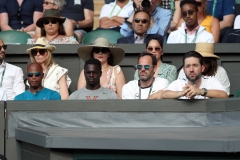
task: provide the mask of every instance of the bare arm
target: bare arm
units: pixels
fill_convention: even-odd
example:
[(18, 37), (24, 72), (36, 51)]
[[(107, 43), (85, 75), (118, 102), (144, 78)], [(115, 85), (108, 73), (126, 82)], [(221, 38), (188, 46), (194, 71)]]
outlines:
[(181, 0), (175, 0), (175, 9), (173, 17), (173, 21), (172, 19), (170, 29), (172, 30), (176, 30), (177, 28), (178, 22), (180, 21), (181, 17), (180, 1)]
[(159, 90), (159, 91), (154, 93), (150, 95), (147, 99), (161, 99), (162, 98), (162, 94), (164, 91), (163, 90)]
[(1, 13), (0, 16), (0, 27), (2, 31), (9, 30), (14, 30), (7, 24), (9, 23), (8, 18), (8, 14), (6, 13)]
[(36, 40), (41, 37), (41, 27), (40, 29), (37, 25), (36, 27), (35, 34), (33, 38)]
[(59, 82), (60, 91), (61, 99), (63, 100), (67, 100), (69, 96), (68, 88), (67, 84), (66, 75), (65, 74), (59, 79), (58, 84)]
[(84, 75), (84, 70), (82, 70), (79, 77), (78, 82), (78, 89), (84, 88), (86, 85), (86, 81)]
[(116, 81), (116, 86), (117, 94), (119, 99), (122, 99), (122, 90), (123, 86), (126, 82), (125, 83), (125, 78), (123, 73), (121, 69), (119, 73), (116, 72), (118, 71), (115, 71)]
[(80, 26), (80, 28), (85, 28), (92, 27), (93, 23), (94, 12), (88, 9), (84, 9), (84, 11), (85, 19), (82, 21), (78, 21), (78, 22)]
[(43, 13), (41, 12), (35, 11), (33, 15), (33, 24), (30, 25), (25, 28), (24, 27), (24, 32), (28, 32), (33, 31), (36, 29), (36, 21), (43, 16)]
[(100, 28), (106, 28), (107, 29), (114, 26), (118, 26), (122, 25), (118, 22), (110, 19), (106, 17), (102, 17), (104, 18), (101, 18), (99, 24), (100, 24)]
[(71, 21), (72, 20), (67, 19), (65, 23), (67, 25), (64, 25), (64, 28), (67, 36), (74, 36), (74, 30), (73, 32), (74, 28), (73, 25)]
[(177, 25), (176, 29), (181, 26), (184, 21), (181, 17)]
[(176, 91), (166, 90), (162, 93), (161, 97), (162, 96), (161, 98), (166, 99), (174, 99), (179, 98), (183, 95), (183, 91)]
[(218, 43), (219, 39), (220, 31), (220, 26), (219, 22), (217, 18), (213, 18), (211, 25), (211, 32), (214, 38), (214, 42), (217, 43)]
[(232, 27), (234, 21), (235, 15), (233, 14), (228, 14), (230, 15), (226, 15), (224, 16), (222, 21), (220, 21), (220, 29), (222, 29), (226, 27)]
[(114, 16), (110, 18), (112, 20), (118, 22), (118, 23), (123, 24), (125, 20), (125, 18), (116, 16)]

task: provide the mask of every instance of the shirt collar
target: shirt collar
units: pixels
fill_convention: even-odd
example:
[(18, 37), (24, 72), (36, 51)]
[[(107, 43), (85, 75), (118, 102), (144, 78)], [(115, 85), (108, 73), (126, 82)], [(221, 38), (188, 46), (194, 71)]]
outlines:
[(185, 26), (184, 28), (187, 33), (187, 34), (191, 35), (196, 33), (196, 32), (200, 27), (200, 25), (199, 25), (191, 31)]
[(1, 65), (0, 66), (1, 67), (5, 67), (6, 65), (5, 61), (3, 60)]
[(134, 33), (134, 39), (135, 41), (138, 37), (141, 39), (145, 39), (147, 35), (147, 33), (144, 33), (142, 37), (140, 38), (140, 36), (139, 36)]
[[(118, 0), (115, 0), (115, 1), (109, 4), (109, 5), (113, 6), (116, 5), (118, 6), (116, 2)], [(123, 8), (129, 5), (132, 5), (132, 1), (130, 0), (128, 2)]]

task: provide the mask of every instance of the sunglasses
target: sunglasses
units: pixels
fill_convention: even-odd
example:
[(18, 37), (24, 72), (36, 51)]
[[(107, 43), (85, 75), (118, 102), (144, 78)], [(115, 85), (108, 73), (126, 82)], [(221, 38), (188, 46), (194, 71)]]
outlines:
[(201, 7), (202, 6), (202, 2), (196, 2), (198, 7)]
[(33, 77), (34, 74), (36, 76), (34, 77), (39, 77), (43, 74), (40, 72), (34, 72), (36, 73), (32, 72), (28, 72), (27, 75), (29, 77)]
[(7, 49), (7, 45), (2, 45), (4, 46), (0, 46), (0, 50), (3, 48), (5, 51)]
[(154, 47), (156, 48), (150, 47), (148, 47), (147, 50), (148, 52), (152, 52), (154, 48), (155, 51), (160, 51), (162, 49), (159, 47)]
[(182, 17), (186, 17), (188, 13), (189, 16), (190, 15), (194, 15), (192, 14), (196, 11), (192, 10), (188, 10), (187, 12), (183, 12), (181, 13)]
[(144, 67), (145, 70), (149, 70), (150, 69), (152, 65), (141, 65), (137, 64), (136, 67), (139, 71), (140, 70)]
[(146, 19), (141, 19), (138, 18), (134, 19), (135, 24), (136, 23), (140, 23), (140, 21), (144, 24), (148, 22), (150, 22)]
[(59, 21), (57, 19), (53, 19), (51, 20), (47, 20), (43, 21), (43, 24), (48, 25), (51, 21), (51, 24), (55, 24)]
[(52, 4), (55, 5), (55, 3), (51, 3), (51, 2), (46, 1), (42, 3), (46, 5)]
[(98, 54), (101, 52), (102, 54), (106, 54), (110, 52), (111, 51), (107, 48), (94, 48), (93, 51), (93, 53)]
[(32, 49), (31, 52), (32, 55), (35, 56), (36, 56), (38, 52), (40, 55), (44, 55), (46, 51), (46, 49)]

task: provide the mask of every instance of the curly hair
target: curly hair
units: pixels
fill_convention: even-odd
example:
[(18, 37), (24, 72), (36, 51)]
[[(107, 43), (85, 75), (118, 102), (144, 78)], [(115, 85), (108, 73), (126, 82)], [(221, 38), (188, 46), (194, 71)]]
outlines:
[(209, 60), (210, 61), (208, 70), (207, 71), (203, 73), (203, 75), (208, 76), (215, 76), (215, 75), (217, 71), (218, 66), (217, 61), (217, 59), (215, 58), (205, 58), (204, 57), (203, 62), (207, 60)]

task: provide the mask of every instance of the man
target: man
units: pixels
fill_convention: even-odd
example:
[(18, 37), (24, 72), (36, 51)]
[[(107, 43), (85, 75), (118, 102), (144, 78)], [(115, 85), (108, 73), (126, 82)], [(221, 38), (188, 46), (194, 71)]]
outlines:
[(25, 91), (25, 86), (23, 82), (23, 74), (22, 69), (18, 67), (5, 62), (4, 60), (5, 58), (5, 52), (7, 48), (7, 45), (4, 45), (4, 43), (0, 38), (0, 87), (2, 87), (6, 92), (8, 101), (9, 100), (13, 100), (15, 96)]
[(120, 27), (123, 23), (125, 19), (126, 18), (128, 17), (128, 13), (133, 10), (132, 1), (130, 0), (114, 0), (116, 1), (109, 4), (105, 4), (102, 8), (100, 13), (99, 22), (100, 28), (108, 29), (112, 29), (118, 31), (120, 31)]
[[(150, 25), (147, 31), (147, 34), (158, 34), (164, 37), (164, 41), (166, 42), (167, 36), (167, 31), (169, 28), (170, 23), (172, 14), (171, 13), (169, 10), (159, 7), (161, 0), (147, 0), (150, 5), (151, 6), (142, 6), (142, 1), (144, 0), (133, 0), (135, 5), (135, 11), (138, 10), (144, 10), (148, 12), (151, 16), (151, 27)], [(121, 26), (121, 30), (120, 31), (123, 36), (130, 36), (134, 34), (134, 31), (132, 27), (127, 24), (134, 22), (133, 21), (133, 17), (134, 13), (132, 10), (128, 15), (129, 19)], [(143, 1), (146, 2), (146, 0)]]
[(122, 37), (117, 40), (117, 43), (129, 43), (142, 44), (147, 42), (151, 39), (154, 38), (163, 39), (161, 35), (155, 34), (148, 34), (147, 31), (150, 26), (150, 23), (151, 17), (148, 12), (147, 12), (144, 10), (139, 10), (135, 12), (134, 17), (132, 24), (133, 29), (134, 31), (134, 35), (129, 36), (125, 37)]
[(100, 86), (100, 78), (102, 74), (101, 68), (101, 62), (98, 60), (93, 58), (86, 60), (84, 67), (84, 74), (86, 82), (86, 87), (80, 89), (74, 92), (70, 95), (68, 99), (71, 100), (90, 100), (109, 99), (118, 99), (118, 98), (117, 94), (113, 91), (107, 88), (104, 88)]
[(43, 12), (42, 5), (42, 1), (36, 0), (10, 0), (12, 1), (6, 0), (0, 0), (0, 27), (2, 31), (9, 30), (16, 30), (24, 32), (28, 32), (31, 33), (31, 31), (35, 31), (36, 26), (35, 23), (38, 19), (42, 17), (42, 10)]
[(64, 0), (64, 7), (61, 12), (60, 15), (69, 19), (72, 23), (74, 29), (74, 33), (78, 36), (79, 43), (81, 43), (82, 39), (82, 38), (86, 33), (91, 31), (93, 26), (94, 11), (93, 0)]
[(154, 73), (156, 72), (157, 68), (157, 61), (156, 57), (152, 54), (150, 53), (144, 52), (139, 55), (138, 60), (137, 68), (138, 70), (139, 80), (134, 80), (129, 82), (123, 86), (122, 93), (122, 99), (145, 99), (149, 98), (149, 96), (160, 90), (161, 90), (165, 89), (168, 85), (168, 80), (167, 80), (163, 78), (155, 77), (154, 79)]
[(42, 85), (42, 80), (44, 77), (43, 69), (41, 65), (38, 63), (34, 62), (34, 63), (29, 64), (27, 68), (27, 79), (30, 86), (29, 89), (22, 93), (18, 95), (13, 99), (16, 100), (61, 100), (61, 97), (59, 93), (55, 91), (45, 88)]
[(184, 72), (187, 78), (188, 79), (180, 79), (173, 81), (163, 93), (162, 92), (161, 98), (169, 98), (190, 99), (196, 99), (215, 98), (226, 98), (228, 97), (227, 93), (221, 83), (214, 77), (206, 77), (202, 76), (202, 71), (203, 71), (205, 67), (203, 64), (203, 58), (201, 54), (195, 51), (190, 51), (185, 54), (183, 58), (183, 65)]
[(178, 28), (178, 30), (171, 32), (168, 38), (167, 43), (192, 43), (203, 42), (214, 43), (214, 39), (213, 35), (205, 30), (205, 27), (199, 25), (198, 23), (198, 19), (197, 14), (198, 16), (198, 11), (197, 2), (193, 0), (183, 0), (185, 1), (181, 1), (180, 5), (182, 18), (185, 22)]

